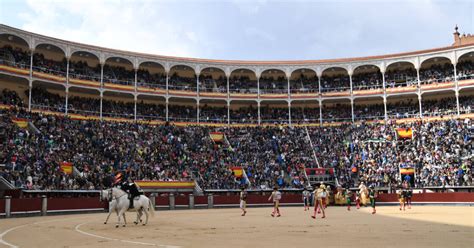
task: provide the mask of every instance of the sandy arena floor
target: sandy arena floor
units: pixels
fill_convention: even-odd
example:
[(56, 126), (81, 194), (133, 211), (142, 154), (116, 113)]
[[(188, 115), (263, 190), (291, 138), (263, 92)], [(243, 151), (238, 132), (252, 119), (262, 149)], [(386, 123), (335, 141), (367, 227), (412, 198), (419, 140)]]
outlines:
[(0, 247), (159, 247), (331, 247), (352, 247), (361, 245), (365, 247), (474, 247), (474, 207), (415, 206), (413, 209), (402, 212), (396, 207), (378, 207), (377, 215), (372, 215), (369, 208), (355, 209), (349, 212), (344, 207), (328, 207), (326, 219), (312, 219), (309, 212), (304, 212), (302, 207), (285, 207), (281, 209), (283, 217), (273, 219), (270, 215), (271, 208), (250, 208), (246, 217), (241, 217), (239, 209), (160, 211), (150, 221), (148, 226), (135, 226), (132, 222), (135, 214), (127, 213), (129, 223), (127, 227), (115, 228), (116, 218), (111, 219), (107, 225), (103, 224), (106, 213), (5, 219), (0, 220)]

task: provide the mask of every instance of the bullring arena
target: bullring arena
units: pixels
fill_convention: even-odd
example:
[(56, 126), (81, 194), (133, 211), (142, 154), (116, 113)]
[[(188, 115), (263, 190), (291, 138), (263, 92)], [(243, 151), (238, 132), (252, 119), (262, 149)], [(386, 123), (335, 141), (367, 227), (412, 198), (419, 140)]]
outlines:
[[(214, 196), (211, 205), (206, 205), (203, 197), (195, 197), (196, 205), (190, 206), (189, 198), (176, 196), (177, 205), (170, 211), (169, 200), (156, 198), (157, 209), (147, 226), (133, 224), (135, 213), (127, 213), (128, 223), (126, 227), (115, 228), (116, 218), (114, 214), (104, 226), (105, 213), (58, 215), (57, 210), (48, 212), (51, 216), (6, 219), (1, 221), (0, 230), (0, 239), (1, 247), (170, 247), (242, 247), (246, 244), (250, 244), (254, 247), (300, 247), (316, 243), (328, 247), (343, 247), (352, 245), (363, 240), (365, 247), (399, 247), (401, 243), (406, 247), (471, 247), (474, 240), (474, 210), (472, 206), (474, 201), (472, 193), (435, 193), (415, 194), (413, 207), (402, 212), (395, 203), (395, 194), (384, 194), (380, 196), (383, 206), (378, 207), (377, 214), (371, 214), (371, 208), (362, 206), (357, 210), (354, 205), (349, 212), (344, 206), (329, 206), (326, 210), (326, 218), (310, 218), (311, 211), (303, 211), (303, 207), (296, 194), (288, 193), (281, 209), (282, 217), (270, 217), (271, 209), (262, 201), (266, 198), (252, 193), (250, 202), (260, 202), (250, 207), (246, 216), (241, 216), (239, 209), (233, 207), (236, 196)], [(89, 205), (83, 207), (106, 206), (95, 198), (81, 199)], [(56, 204), (67, 206), (63, 203), (51, 204), (50, 208), (59, 208)], [(224, 207), (226, 208), (204, 209), (209, 207)], [(63, 210), (80, 210), (72, 208)], [(202, 209), (187, 209), (197, 207)], [(26, 211), (37, 215), (33, 211)]]
[[(250, 208), (247, 216), (241, 217), (237, 209), (190, 210), (158, 211), (156, 216), (152, 218), (148, 226), (136, 226), (132, 224), (125, 228), (116, 229), (113, 223), (103, 224), (106, 214), (89, 214), (25, 218), (2, 220), (0, 229), (1, 247), (164, 247), (243, 247), (243, 243), (250, 243), (252, 247), (301, 247), (314, 245), (328, 247), (346, 247), (363, 242), (365, 247), (472, 247), (474, 240), (474, 208), (466, 206), (414, 206), (411, 210), (402, 212), (395, 206), (385, 206), (378, 209), (377, 215), (372, 215), (368, 208), (348, 211), (343, 207), (328, 207), (326, 219), (311, 219), (308, 212), (304, 212), (302, 207), (283, 207), (281, 218), (273, 218), (269, 215), (271, 208)], [(133, 214), (129, 213), (127, 218), (132, 219)]]
[[(64, 40), (0, 24), (0, 247), (286, 247), (474, 247), (474, 35), (460, 33), (458, 25), (454, 26), (453, 43), (443, 47), (401, 53), (337, 59), (264, 61), (226, 60), (166, 56), (113, 49)], [(127, 224), (119, 221), (115, 212), (125, 212)], [(145, 213), (141, 220), (134, 223), (137, 214), (134, 210)]]

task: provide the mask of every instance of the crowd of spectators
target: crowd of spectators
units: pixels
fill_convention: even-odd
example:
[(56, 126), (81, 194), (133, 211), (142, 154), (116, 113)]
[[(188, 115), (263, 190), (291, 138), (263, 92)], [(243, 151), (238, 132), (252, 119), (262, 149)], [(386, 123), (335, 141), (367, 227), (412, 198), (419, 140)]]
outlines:
[(221, 106), (223, 107), (217, 106), (210, 106), (206, 104), (202, 105), (200, 105), (200, 113), (199, 117), (200, 117), (199, 121), (201, 122), (216, 123), (227, 123), (228, 119), (227, 117), (228, 111), (227, 106)]
[(291, 93), (318, 93), (319, 91), (319, 84), (317, 76), (315, 74), (313, 77), (307, 76), (303, 74), (301, 74), (296, 78), (290, 80), (290, 87)]
[[(355, 186), (361, 181), (381, 187), (395, 185), (402, 180), (398, 168), (411, 167), (415, 169), (415, 187), (472, 185), (472, 166), (473, 142), (471, 120), (451, 120), (432, 122), (416, 122), (402, 125), (391, 122), (384, 124), (369, 124), (345, 125), (326, 127), (224, 127), (153, 125), (123, 122), (109, 122), (74, 120), (59, 116), (13, 110), (0, 110), (1, 125), (0, 132), (0, 174), (16, 186), (29, 189), (96, 189), (111, 186), (115, 172), (122, 171), (134, 179), (175, 181), (186, 180), (196, 180), (203, 189), (236, 189), (243, 183), (250, 183), (251, 188), (269, 189), (275, 186), (294, 188), (302, 188), (307, 184), (302, 168), (320, 166), (335, 169), (338, 183), (347, 186)], [(415, 131), (412, 139), (402, 140), (397, 138), (396, 127), (411, 128)], [(11, 121), (16, 116), (26, 118), (38, 129), (22, 129)], [(222, 131), (226, 137), (225, 142), (217, 143), (210, 138), (209, 132)], [(62, 173), (60, 163), (65, 161), (74, 164), (74, 172), (70, 174)], [(230, 169), (236, 166), (245, 168), (246, 178), (236, 178)]]
[(303, 123), (318, 123), (320, 119), (320, 111), (319, 107), (293, 107), (292, 105), (291, 112), (291, 119), (292, 123), (296, 123), (300, 124)]
[(20, 107), (24, 107), (28, 104), (25, 104), (23, 100), (18, 94), (16, 91), (7, 89), (3, 89), (0, 95), (0, 103), (4, 105), (10, 105)]
[(234, 124), (244, 123), (253, 124), (257, 124), (258, 122), (258, 111), (257, 107), (249, 106), (247, 107), (231, 108), (230, 111), (230, 122)]
[(453, 82), (454, 80), (454, 68), (452, 64), (451, 63), (447, 63), (443, 65), (433, 65), (428, 68), (421, 68), (420, 71), (420, 83), (423, 84), (432, 84), (436, 83)]
[(328, 92), (350, 91), (350, 79), (348, 74), (338, 74), (340, 75), (328, 76), (323, 75), (321, 79), (321, 93)]
[(199, 90), (201, 92), (209, 92), (226, 93), (227, 91), (227, 81), (225, 77), (221, 76), (216, 79), (211, 76), (212, 75), (207, 75), (201, 74), (199, 78), (200, 87)]
[(384, 106), (383, 104), (354, 104), (354, 116), (355, 120), (379, 120), (384, 119), (385, 115)]
[(288, 107), (284, 108), (285, 107), (278, 107), (267, 105), (261, 105), (260, 112), (261, 122), (264, 123), (288, 123), (289, 119), (288, 115), (289, 111)]
[(370, 90), (383, 88), (383, 84), (382, 75), (380, 72), (371, 72), (369, 73), (355, 73), (352, 77), (353, 87), (353, 91), (362, 90)]
[(342, 122), (351, 121), (352, 119), (352, 112), (351, 105), (349, 104), (334, 104), (332, 105), (323, 105), (322, 112), (322, 118), (324, 122)]
[(256, 79), (251, 79), (247, 76), (237, 76), (235, 75), (229, 78), (229, 91), (232, 93), (252, 93), (257, 94), (258, 90), (258, 84)]
[(261, 94), (270, 93), (275, 93), (279, 94), (281, 93), (286, 94), (288, 91), (288, 83), (287, 79), (283, 76), (276, 77), (270, 76), (262, 76), (259, 81), (260, 87), (260, 92)]
[[(451, 63), (430, 65), (430, 67), (422, 67), (419, 72), (421, 84), (430, 84), (454, 81), (454, 69)], [(33, 70), (54, 75), (65, 77), (67, 68), (67, 61), (65, 57), (60, 60), (54, 60), (39, 52), (35, 52), (33, 59)], [(386, 86), (390, 88), (417, 85), (417, 74), (414, 67), (400, 69), (391, 67), (385, 74)], [(111, 65), (105, 62), (104, 68), (104, 82), (126, 85), (134, 85), (135, 71), (124, 66)], [(100, 82), (101, 65), (91, 66), (85, 61), (78, 60), (69, 60), (69, 77)], [(0, 63), (12, 65), (23, 68), (28, 68), (30, 61), (29, 52), (6, 45), (0, 48)], [(380, 72), (356, 73), (352, 76), (353, 90), (378, 89), (384, 87)], [(348, 91), (350, 86), (348, 73), (329, 76), (324, 75), (321, 79), (321, 92)], [(145, 68), (139, 68), (137, 72), (137, 85), (142, 87), (165, 88), (166, 80), (166, 75), (162, 73), (151, 73)], [(285, 77), (261, 76), (260, 81), (260, 90), (264, 93), (287, 93), (288, 83)], [(318, 77), (306, 77), (302, 73), (299, 77), (290, 81), (290, 88), (293, 93), (304, 92), (318, 92)], [(246, 76), (232, 76), (230, 80), (230, 92), (247, 93), (257, 93), (257, 79), (252, 80)], [(200, 75), (200, 87), (202, 91), (226, 93), (227, 82), (224, 76), (215, 79), (208, 75)], [(196, 77), (182, 77), (175, 71), (169, 78), (169, 89), (196, 91)], [(474, 67), (471, 60), (462, 60), (457, 65), (457, 71), (458, 79), (468, 79), (474, 77)]]

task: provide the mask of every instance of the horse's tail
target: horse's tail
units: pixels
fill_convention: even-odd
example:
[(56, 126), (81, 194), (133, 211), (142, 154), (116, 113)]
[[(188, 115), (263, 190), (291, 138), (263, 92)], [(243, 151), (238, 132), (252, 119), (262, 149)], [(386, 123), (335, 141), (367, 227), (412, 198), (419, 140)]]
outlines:
[(149, 211), (152, 217), (153, 217), (155, 213), (155, 209), (151, 200), (151, 199), (148, 198)]

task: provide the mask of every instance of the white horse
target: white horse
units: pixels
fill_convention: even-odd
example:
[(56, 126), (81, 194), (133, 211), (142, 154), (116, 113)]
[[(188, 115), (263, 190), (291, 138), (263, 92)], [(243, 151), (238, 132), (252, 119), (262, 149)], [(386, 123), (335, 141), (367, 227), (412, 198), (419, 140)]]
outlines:
[[(120, 227), (119, 226), (121, 222), (121, 218), (125, 213), (127, 211), (137, 211), (137, 218), (134, 224), (138, 224), (139, 219), (141, 221), (142, 212), (144, 212), (146, 217), (145, 223), (142, 224), (145, 225), (148, 223), (149, 213), (154, 217), (154, 208), (150, 199), (144, 195), (137, 196), (134, 200), (134, 208), (129, 210), (129, 203), (128, 194), (120, 188), (114, 187), (110, 189), (111, 191), (112, 198), (116, 201), (115, 206), (118, 212), (117, 216), (118, 220), (116, 227)], [(126, 223), (122, 224), (125, 228)]]
[[(100, 193), (100, 200), (103, 201), (105, 201), (104, 200), (109, 202), (109, 212), (105, 221), (104, 224), (108, 224), (107, 223), (113, 211), (114, 212), (117, 214), (117, 217), (119, 213), (119, 209), (116, 206), (117, 203), (115, 199), (113, 198), (112, 197), (112, 189), (108, 189), (110, 190), (101, 190)], [(126, 217), (125, 213), (123, 214), (124, 222), (126, 225)]]

